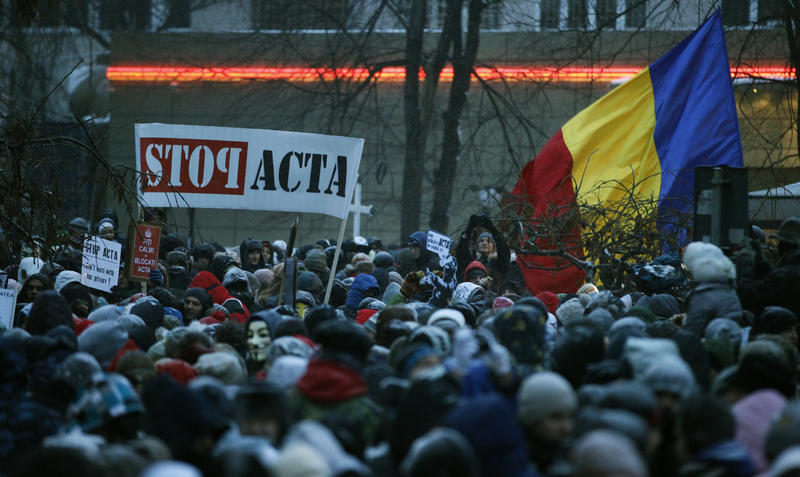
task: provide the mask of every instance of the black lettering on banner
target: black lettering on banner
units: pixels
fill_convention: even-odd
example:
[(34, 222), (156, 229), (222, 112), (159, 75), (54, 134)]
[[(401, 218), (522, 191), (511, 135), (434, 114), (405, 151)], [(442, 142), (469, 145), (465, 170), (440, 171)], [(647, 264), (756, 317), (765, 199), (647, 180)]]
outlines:
[(310, 181), (309, 186), (306, 192), (311, 193), (320, 193), (319, 185), (321, 168), (327, 166), (327, 155), (323, 154), (317, 154), (305, 153), (305, 166), (308, 166), (309, 158), (311, 161)]
[(279, 168), (279, 184), (284, 191), (289, 192), (293, 192), (298, 189), (301, 183), (299, 180), (294, 187), (290, 188), (288, 184), (291, 158), (294, 154), (298, 161), (298, 164), (302, 169), (303, 165), (303, 154), (299, 152), (293, 152), (289, 151), (282, 159)]
[(262, 160), (257, 170), (256, 175), (250, 189), (257, 190), (259, 181), (263, 181), (263, 185), (262, 190), (276, 190), (274, 179), (273, 155), (271, 150), (263, 150), (262, 155)]
[[(332, 194), (332, 186), (337, 186), (336, 196), (345, 197), (347, 170), (347, 160), (346, 156), (337, 156), (337, 163), (331, 175), (327, 189), (323, 192), (326, 194)], [(337, 180), (334, 182), (335, 177)]]

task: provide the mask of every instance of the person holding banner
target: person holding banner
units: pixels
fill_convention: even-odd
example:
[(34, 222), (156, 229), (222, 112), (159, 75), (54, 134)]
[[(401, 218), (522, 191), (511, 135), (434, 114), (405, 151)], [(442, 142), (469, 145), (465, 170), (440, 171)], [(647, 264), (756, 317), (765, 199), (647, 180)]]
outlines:
[[(473, 261), (478, 261), (486, 268), (488, 275), (491, 280), (487, 288), (497, 292), (505, 282), (511, 268), (510, 249), (502, 232), (497, 229), (491, 219), (484, 215), (471, 215), (467, 226), (462, 233), (455, 252), (459, 268), (459, 276), (462, 277), (467, 270), (469, 264)], [(514, 289), (515, 293), (519, 294), (520, 290)]]

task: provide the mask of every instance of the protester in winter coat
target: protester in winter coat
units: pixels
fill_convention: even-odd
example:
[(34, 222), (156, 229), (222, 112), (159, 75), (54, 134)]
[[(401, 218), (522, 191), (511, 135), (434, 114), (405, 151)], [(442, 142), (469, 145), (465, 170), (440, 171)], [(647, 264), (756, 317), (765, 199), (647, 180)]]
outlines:
[(694, 242), (688, 245), (684, 257), (684, 263), (693, 281), (694, 285), (685, 299), (686, 315), (682, 327), (699, 337), (703, 335), (706, 326), (712, 319), (741, 312), (741, 305), (735, 289), (736, 270), (732, 262), (722, 252), (719, 248), (712, 244), (700, 242)]

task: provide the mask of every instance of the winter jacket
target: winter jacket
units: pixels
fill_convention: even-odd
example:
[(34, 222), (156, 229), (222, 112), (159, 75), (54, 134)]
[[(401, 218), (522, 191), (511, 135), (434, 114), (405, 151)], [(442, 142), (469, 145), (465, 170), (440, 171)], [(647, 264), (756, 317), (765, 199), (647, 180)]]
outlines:
[(738, 296), (731, 282), (715, 281), (704, 281), (696, 284), (685, 298), (686, 317), (682, 327), (698, 336), (702, 336), (706, 326), (712, 319), (735, 313), (740, 313), (742, 309)]
[(691, 461), (684, 465), (680, 470), (680, 477), (745, 477), (754, 475), (755, 468), (745, 448), (733, 440), (727, 440), (713, 445), (694, 456)]

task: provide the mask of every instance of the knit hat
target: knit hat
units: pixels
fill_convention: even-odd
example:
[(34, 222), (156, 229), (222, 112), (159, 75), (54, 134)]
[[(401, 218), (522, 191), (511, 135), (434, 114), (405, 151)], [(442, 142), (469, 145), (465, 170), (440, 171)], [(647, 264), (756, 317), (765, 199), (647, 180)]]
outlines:
[(544, 291), (535, 296), (547, 307), (547, 311), (555, 315), (558, 308), (558, 295), (552, 292)]
[(271, 342), (266, 351), (266, 361), (270, 363), (282, 356), (290, 355), (299, 357), (309, 360), (314, 352), (314, 348), (307, 343), (293, 336), (281, 336)]
[(260, 283), (260, 286), (263, 288), (270, 286), (274, 280), (274, 272), (270, 269), (266, 268), (262, 268), (257, 270), (252, 273), (257, 278)]
[(197, 370), (185, 361), (179, 359), (165, 358), (156, 362), (156, 370), (158, 374), (167, 374), (179, 384), (185, 385), (198, 376)]
[(593, 284), (591, 283), (587, 283), (583, 285), (576, 291), (576, 295), (590, 294), (599, 292), (598, 288)]
[(224, 384), (231, 385), (240, 385), (245, 383), (247, 377), (246, 370), (242, 368), (240, 362), (233, 353), (216, 351), (211, 353), (204, 354), (199, 357), (194, 367), (199, 375), (210, 376), (214, 377)]
[(522, 423), (527, 426), (531, 426), (543, 418), (556, 413), (573, 413), (577, 408), (577, 398), (575, 392), (569, 382), (560, 375), (549, 371), (541, 371), (528, 376), (523, 382), (518, 393), (517, 413)]
[(107, 369), (117, 352), (124, 346), (128, 339), (128, 334), (124, 327), (115, 321), (105, 321), (93, 325), (86, 329), (78, 338), (78, 344), (80, 351), (86, 352), (95, 357), (103, 369)]
[(424, 343), (429, 346), (437, 354), (442, 357), (449, 355), (451, 348), (451, 342), (450, 337), (446, 331), (439, 327), (431, 326), (419, 326), (411, 332), (408, 338), (408, 343)]
[(332, 475), (328, 465), (322, 455), (310, 445), (301, 442), (297, 442), (286, 446), (283, 450), (272, 468), (273, 473), (277, 477), (328, 477)]
[(290, 388), (304, 375), (308, 365), (309, 360), (298, 356), (288, 354), (286, 355), (278, 356), (271, 364), (267, 373), (267, 382), (276, 385), (282, 390), (286, 390)]
[(488, 271), (483, 263), (477, 260), (473, 260), (466, 266), (463, 277), (463, 281), (469, 281), (471, 273), (475, 270), (481, 271), (484, 277), (489, 275)]
[(656, 362), (666, 356), (680, 357), (678, 347), (674, 341), (666, 339), (645, 338), (631, 337), (626, 340), (624, 351), (624, 356), (632, 368), (634, 378), (637, 379), (641, 377), (645, 371), (652, 363)]
[(583, 318), (585, 309), (578, 298), (573, 298), (568, 300), (558, 307), (555, 313), (561, 325), (565, 325), (574, 320)]
[(391, 283), (395, 283), (398, 285), (402, 286), (404, 282), (404, 280), (401, 274), (395, 271), (389, 271), (388, 276), (388, 278), (391, 285)]
[(116, 320), (122, 314), (122, 310), (119, 306), (115, 305), (104, 305), (94, 310), (89, 314), (87, 318), (92, 321), (96, 323), (104, 321), (112, 320)]
[(304, 262), (305, 268), (310, 271), (319, 274), (326, 274), (329, 270), (327, 263), (327, 257), (324, 251), (316, 248), (307, 251), (307, 253)]
[(88, 288), (80, 283), (78, 282), (70, 282), (61, 288), (60, 292), (65, 298), (70, 305), (71, 305), (77, 301), (81, 301), (88, 306), (89, 311), (91, 311), (93, 307), (93, 300)]
[(513, 301), (505, 297), (498, 297), (494, 299), (492, 306), (492, 312), (497, 312), (500, 310), (510, 307), (514, 305)]
[(597, 308), (592, 310), (586, 318), (590, 321), (598, 325), (604, 333), (608, 333), (615, 322), (612, 314), (607, 310), (603, 308)]
[(794, 400), (786, 403), (781, 413), (773, 419), (766, 437), (764, 447), (764, 453), (768, 460), (773, 460), (780, 454), (791, 447), (800, 445), (800, 402)]
[(378, 310), (364, 308), (359, 310), (356, 314), (355, 320), (354, 320), (356, 324), (360, 325), (364, 325), (371, 317), (379, 312)]
[(462, 327), (467, 324), (463, 315), (460, 311), (450, 308), (444, 308), (436, 311), (428, 318), (427, 324), (430, 326), (436, 326), (437, 323), (445, 321), (450, 321), (454, 323), (456, 327)]
[(225, 274), (221, 285), (230, 291), (235, 289), (252, 293), (247, 275), (244, 270), (237, 267), (231, 267)]
[(756, 319), (751, 331), (751, 339), (756, 336), (763, 333), (779, 334), (792, 328), (798, 326), (798, 321), (796, 315), (789, 309), (779, 306), (767, 306), (762, 311), (758, 318)]
[(134, 385), (137, 381), (142, 382), (156, 375), (155, 366), (151, 358), (144, 351), (129, 351), (122, 356), (118, 362), (116, 367), (116, 371), (127, 378)]
[(669, 294), (663, 293), (650, 296), (645, 295), (636, 302), (636, 307), (645, 307), (652, 311), (655, 314), (656, 318), (666, 319), (680, 313), (680, 308), (676, 298)]
[(641, 382), (648, 386), (656, 393), (665, 392), (681, 397), (685, 397), (689, 395), (694, 391), (695, 385), (695, 380), (691, 370), (687, 364), (679, 357), (671, 355), (664, 355), (650, 364), (644, 371), (641, 377)]
[(349, 354), (362, 362), (365, 360), (373, 344), (372, 340), (361, 326), (356, 325), (347, 321), (335, 320), (329, 320), (319, 325), (315, 333), (315, 339), (321, 346), (323, 350)]
[(773, 420), (783, 409), (787, 401), (783, 395), (772, 389), (761, 389), (744, 397), (732, 406), (731, 411), (736, 421), (736, 438), (748, 451), (758, 472), (764, 472), (768, 466), (764, 453), (765, 441), (770, 424)]
[(544, 360), (545, 326), (547, 318), (538, 308), (526, 305), (516, 305), (505, 310), (495, 318), (494, 325), (498, 341), (515, 357), (518, 363), (533, 365), (541, 365)]
[(724, 318), (716, 318), (709, 323), (705, 329), (704, 336), (707, 340), (721, 340), (734, 346), (737, 350), (742, 340), (742, 331), (739, 325), (732, 320)]
[(641, 306), (635, 306), (628, 309), (625, 313), (627, 317), (634, 317), (638, 318), (647, 323), (652, 323), (656, 321), (657, 317), (649, 308)]
[(187, 289), (184, 295), (184, 298), (191, 297), (196, 299), (200, 302), (202, 311), (204, 312), (213, 306), (213, 301), (209, 293), (203, 288), (197, 287)]
[(92, 385), (84, 389), (70, 405), (67, 411), (68, 419), (77, 423), (84, 432), (90, 432), (102, 426), (112, 420), (126, 415), (144, 413), (144, 408), (137, 394), (126, 378), (118, 374), (96, 374)]
[(630, 439), (617, 432), (606, 430), (595, 430), (583, 436), (574, 446), (571, 453), (570, 459), (574, 467), (574, 475), (582, 477), (597, 476), (604, 476), (647, 477), (648, 473), (646, 465), (642, 457)]
[(471, 303), (484, 300), (486, 296), (485, 291), (481, 286), (468, 282), (462, 282), (456, 286), (452, 296), (452, 302)]
[(140, 298), (130, 310), (130, 313), (138, 316), (143, 319), (147, 326), (154, 329), (163, 325), (164, 307), (157, 299), (148, 296), (146, 297)]
[(83, 352), (77, 352), (68, 356), (59, 366), (54, 377), (68, 383), (76, 392), (91, 385), (93, 376), (98, 373), (102, 373), (102, 370), (96, 359), (90, 354)]

